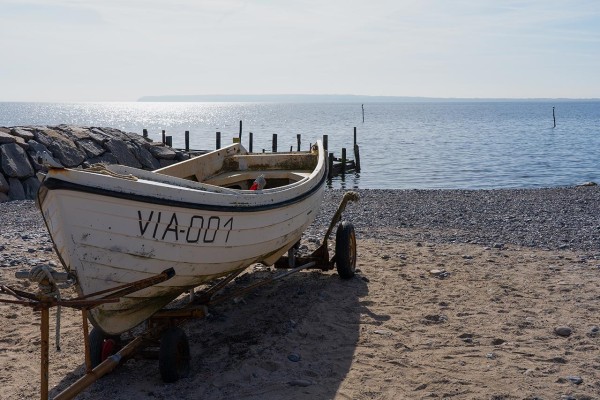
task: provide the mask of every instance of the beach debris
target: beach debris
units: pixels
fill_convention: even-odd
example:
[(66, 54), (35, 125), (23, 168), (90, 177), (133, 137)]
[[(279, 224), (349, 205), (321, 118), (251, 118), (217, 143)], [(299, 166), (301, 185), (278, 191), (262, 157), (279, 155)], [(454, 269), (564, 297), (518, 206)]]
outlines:
[(554, 333), (562, 337), (568, 337), (573, 333), (572, 328), (571, 328), (567, 326), (559, 326), (554, 328)]
[(422, 324), (428, 325), (432, 324), (436, 324), (443, 323), (447, 321), (447, 317), (444, 315), (426, 315), (422, 321)]
[(486, 356), (487, 359), (496, 359), (496, 355), (493, 353), (487, 353)]
[(388, 330), (382, 329), (380, 330), (375, 330), (374, 333), (380, 335), (384, 336), (388, 336), (388, 337), (393, 335), (393, 332)]
[(444, 269), (433, 269), (429, 271), (429, 274), (437, 278), (442, 279), (443, 279), (449, 276), (451, 274)]
[(295, 362), (299, 362), (301, 360), (301, 356), (297, 353), (290, 353), (287, 357), (289, 361)]
[(576, 385), (583, 383), (583, 379), (579, 376), (568, 376), (567, 379), (568, 380), (572, 383)]
[(597, 186), (598, 184), (592, 181), (587, 181), (589, 182), (580, 183), (582, 184), (577, 185), (577, 187), (586, 187)]
[(384, 260), (389, 260), (391, 257), (390, 256), (386, 254), (387, 255), (383, 255), (380, 257)]
[(291, 381), (290, 382), (289, 380), (288, 385), (292, 386), (303, 387), (307, 387), (313, 385), (313, 382), (309, 380), (301, 379), (296, 379)]

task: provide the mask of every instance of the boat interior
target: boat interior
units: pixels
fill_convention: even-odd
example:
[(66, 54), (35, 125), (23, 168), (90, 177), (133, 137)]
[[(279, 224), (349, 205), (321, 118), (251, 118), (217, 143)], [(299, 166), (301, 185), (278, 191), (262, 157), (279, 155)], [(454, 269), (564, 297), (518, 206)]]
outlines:
[(316, 167), (318, 162), (318, 152), (254, 153), (248, 153), (238, 144), (233, 144), (222, 149), (193, 158), (155, 171), (157, 173), (169, 176), (231, 189), (252, 190), (254, 183), (261, 175), (267, 183), (260, 189), (269, 189), (288, 185), (309, 177)]

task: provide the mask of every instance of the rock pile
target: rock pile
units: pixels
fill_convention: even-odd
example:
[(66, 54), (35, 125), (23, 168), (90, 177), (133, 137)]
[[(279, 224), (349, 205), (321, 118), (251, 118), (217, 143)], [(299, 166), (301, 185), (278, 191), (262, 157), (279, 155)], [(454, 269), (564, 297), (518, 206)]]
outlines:
[(175, 150), (137, 134), (126, 132), (112, 128), (84, 127), (66, 125), (51, 126), (0, 127), (0, 202), (14, 200), (35, 199), (38, 188), (40, 184), (36, 174), (48, 170), (40, 161), (40, 155), (46, 154), (45, 161), (53, 165), (74, 168), (78, 167), (85, 168), (97, 163), (119, 164), (151, 170), (166, 166), (189, 157), (185, 152)]

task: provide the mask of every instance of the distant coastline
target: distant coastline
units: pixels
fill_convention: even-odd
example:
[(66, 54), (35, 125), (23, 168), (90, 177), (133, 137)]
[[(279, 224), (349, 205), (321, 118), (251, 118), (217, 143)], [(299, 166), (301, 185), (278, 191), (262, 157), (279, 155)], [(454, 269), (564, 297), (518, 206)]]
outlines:
[(581, 99), (563, 98), (460, 98), (409, 97), (411, 96), (383, 96), (349, 95), (305, 94), (275, 94), (253, 95), (238, 95), (234, 94), (226, 95), (214, 95), (161, 95), (143, 96), (136, 101), (141, 102), (266, 102), (289, 103), (387, 103), (410, 102), (501, 102), (512, 101), (535, 102), (580, 101), (600, 101), (600, 98)]

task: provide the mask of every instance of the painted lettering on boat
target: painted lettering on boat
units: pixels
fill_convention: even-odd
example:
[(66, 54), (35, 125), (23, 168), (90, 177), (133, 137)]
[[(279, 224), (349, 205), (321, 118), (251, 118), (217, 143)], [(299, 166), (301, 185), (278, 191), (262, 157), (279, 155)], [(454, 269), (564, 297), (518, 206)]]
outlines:
[(164, 213), (160, 211), (153, 211), (145, 212), (137, 210), (138, 217), (139, 229), (141, 237), (151, 237), (154, 239), (179, 242), (184, 241), (188, 243), (213, 243), (218, 242), (227, 243), (233, 226), (234, 217), (208, 216), (196, 215), (183, 217), (175, 213)]

